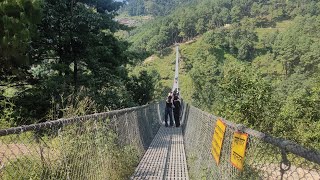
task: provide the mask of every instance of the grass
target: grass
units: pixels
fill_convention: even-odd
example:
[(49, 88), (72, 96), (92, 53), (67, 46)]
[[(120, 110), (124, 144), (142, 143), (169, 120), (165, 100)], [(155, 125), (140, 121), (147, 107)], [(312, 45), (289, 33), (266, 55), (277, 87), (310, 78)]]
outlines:
[(141, 155), (135, 147), (128, 145), (122, 146), (118, 144), (118, 136), (111, 129), (105, 128), (109, 125), (101, 121), (95, 123), (91, 120), (83, 123), (75, 124), (63, 127), (61, 131), (59, 129), (59, 135), (45, 135), (40, 138), (38, 142), (34, 139), (30, 137), (29, 142), (24, 142), (16, 140), (9, 142), (5, 142), (1, 141), (0, 147), (0, 151), (3, 157), (0, 156), (4, 165), (3, 170), (0, 174), (0, 179), (89, 179), (127, 179), (133, 172)]
[[(208, 44), (204, 41), (203, 37), (198, 37), (194, 42), (190, 43), (182, 43), (179, 48), (180, 56), (179, 79), (179, 85), (181, 90), (181, 94), (184, 100), (188, 102), (192, 102), (192, 96), (195, 92), (194, 91), (192, 79), (189, 72), (190, 67), (187, 66), (192, 66), (194, 60), (198, 53), (201, 53), (206, 55), (210, 54), (214, 54), (218, 59), (235, 59), (232, 55), (226, 53), (222, 50), (217, 48), (213, 49), (212, 45)], [(171, 51), (167, 54), (161, 57), (157, 55), (153, 55), (145, 60), (144, 62), (130, 70), (130, 74), (137, 75), (140, 71), (144, 70), (149, 71), (156, 71), (161, 75), (159, 80), (162, 85), (161, 89), (154, 90), (157, 92), (162, 91), (162, 98), (164, 98), (169, 90), (172, 88), (173, 83), (175, 62), (176, 54), (175, 47), (171, 46)]]
[(119, 14), (115, 19), (116, 19), (120, 22), (122, 22), (124, 20), (128, 20), (133, 22), (133, 24), (128, 25), (131, 26), (135, 27), (140, 26), (145, 23), (153, 19), (155, 19), (151, 16), (130, 16), (127, 14), (121, 13), (123, 14)]
[(12, 87), (8, 87), (8, 88), (4, 90), (3, 96), (11, 98), (11, 97), (15, 97), (14, 96), (19, 90), (16, 88)]
[(289, 26), (290, 28), (290, 24), (291, 26), (293, 22), (292, 20), (284, 20), (286, 21), (277, 22), (275, 27), (274, 28), (270, 27), (266, 28), (256, 28), (256, 31), (259, 38), (260, 39), (267, 34), (269, 34), (274, 33), (278, 31), (280, 32), (285, 31)]
[[(226, 60), (230, 59), (235, 60), (234, 56), (231, 55), (218, 48), (213, 49), (212, 45), (205, 43), (202, 36), (199, 36), (194, 42), (190, 43), (184, 43), (180, 44), (180, 57), (181, 55), (179, 74), (179, 85), (182, 91), (181, 93), (184, 99), (191, 103), (192, 95), (194, 93), (192, 80), (188, 72), (188, 66), (192, 66), (193, 62), (190, 62), (190, 59), (198, 59), (194, 57), (200, 52), (206, 55), (210, 54), (214, 54), (219, 60)], [(162, 85), (162, 89), (156, 89), (156, 91), (167, 91), (171, 89), (173, 82), (174, 71), (175, 57), (176, 52), (174, 47), (170, 47), (171, 51), (163, 56), (153, 55), (145, 60), (146, 61), (138, 66), (134, 67), (131, 73), (134, 74), (138, 74), (138, 72), (142, 70), (153, 71), (157, 71), (160, 75), (161, 78), (159, 80)], [(264, 74), (283, 74), (283, 69), (281, 63), (273, 61), (271, 55), (265, 52), (261, 52), (261, 54), (254, 59), (252, 63), (253, 66)], [(271, 33), (285, 31), (294, 22), (290, 20), (284, 20), (286, 21), (277, 22), (275, 28), (256, 28), (257, 35), (260, 40), (265, 36)], [(256, 47), (258, 51), (261, 43), (258, 43)], [(165, 97), (167, 92), (163, 92), (163, 97)], [(213, 50), (215, 52), (209, 52)]]
[[(176, 55), (175, 47), (170, 47), (171, 51), (167, 54), (161, 57), (158, 55), (153, 55), (152, 57), (146, 58), (148, 59), (139, 65), (133, 68), (130, 74), (137, 75), (140, 71), (145, 70), (150, 72), (154, 70), (158, 72), (160, 76), (161, 89), (157, 89), (154, 91), (161, 91), (162, 97), (165, 97), (167, 93), (171, 90), (173, 83), (175, 67), (175, 63)], [(201, 40), (193, 43), (187, 44), (181, 44), (179, 49), (181, 58), (180, 57), (179, 80), (179, 85), (181, 89), (181, 94), (184, 99), (190, 102), (193, 92), (192, 84), (192, 80), (190, 76), (189, 76), (187, 72), (186, 63), (187, 57), (192, 56), (196, 53), (195, 50), (199, 48), (199, 43), (201, 43)]]
[(253, 60), (252, 65), (254, 68), (259, 69), (259, 71), (263, 74), (276, 75), (280, 75), (285, 73), (282, 65), (281, 62), (277, 61), (274, 61), (271, 56), (271, 54), (268, 54), (267, 52), (267, 54), (259, 56)]
[[(111, 179), (128, 179), (133, 172), (139, 160), (142, 155), (139, 148), (135, 145), (125, 145), (120, 144), (120, 138), (112, 127), (110, 120), (96, 119), (96, 121), (89, 121), (83, 122), (79, 121), (69, 125), (54, 126), (45, 130), (41, 130), (36, 134), (32, 131), (0, 137), (0, 159), (3, 166), (0, 173), (0, 179)], [(92, 101), (84, 99), (73, 105), (68, 106), (65, 117), (86, 114), (89, 107), (94, 106)]]
[(22, 130), (21, 134), (12, 134), (4, 136), (1, 136), (0, 139), (1, 143), (9, 144), (10, 143), (15, 142), (13, 143), (27, 144), (33, 141), (34, 141), (35, 137), (34, 133), (30, 131), (26, 132), (23, 132)]
[[(257, 69), (263, 74), (276, 75), (280, 75), (284, 74), (284, 70), (282, 65), (281, 62), (277, 61), (273, 61), (273, 57), (270, 56), (272, 55), (266, 52), (261, 52), (261, 54), (255, 58), (252, 62), (252, 66)], [(277, 22), (275, 27), (274, 28), (270, 27), (266, 28), (256, 28), (256, 32), (260, 42), (256, 44), (257, 51), (262, 50), (263, 48), (262, 42), (261, 40), (273, 33), (282, 32), (289, 28), (293, 23), (293, 21), (291, 20), (283, 20), (285, 21)]]

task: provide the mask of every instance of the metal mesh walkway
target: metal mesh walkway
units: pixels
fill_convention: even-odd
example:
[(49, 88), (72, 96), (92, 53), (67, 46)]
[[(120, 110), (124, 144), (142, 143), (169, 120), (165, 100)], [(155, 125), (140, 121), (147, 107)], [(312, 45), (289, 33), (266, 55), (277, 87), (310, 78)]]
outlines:
[(135, 172), (131, 178), (135, 180), (140, 179), (161, 179), (184, 180), (189, 179), (188, 175), (184, 145), (182, 132), (181, 128), (175, 128), (165, 127), (161, 126), (159, 130), (138, 166), (135, 171)]

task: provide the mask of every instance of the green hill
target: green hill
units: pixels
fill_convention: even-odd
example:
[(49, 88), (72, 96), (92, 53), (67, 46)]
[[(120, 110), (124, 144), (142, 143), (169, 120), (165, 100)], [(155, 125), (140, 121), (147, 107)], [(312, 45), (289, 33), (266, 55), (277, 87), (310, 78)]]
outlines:
[[(83, 105), (85, 111), (77, 111), (78, 115), (145, 104), (156, 99), (163, 99), (172, 86), (175, 54), (172, 46), (176, 43), (181, 43), (180, 50), (181, 56), (180, 83), (184, 99), (202, 109), (237, 123), (241, 123), (261, 131), (297, 141), (298, 143), (320, 149), (320, 4), (319, 0), (306, 1), (302, 0), (289, 1), (279, 0), (162, 0), (129, 0), (128, 3), (111, 0), (91, 1), (84, 0), (71, 2), (66, 0), (57, 1), (43, 0), (15, 0), (0, 2), (0, 126), (5, 127), (30, 124), (60, 118), (67, 114), (68, 107), (75, 107), (75, 102), (93, 102), (91, 106)], [(117, 13), (126, 14), (131, 17), (116, 21)], [(136, 28), (124, 26), (118, 22), (135, 26)]]
[[(187, 101), (207, 111), (235, 122), (244, 124), (252, 128), (268, 133), (286, 138), (311, 147), (319, 149), (320, 127), (320, 81), (319, 66), (320, 54), (317, 50), (320, 45), (319, 40), (320, 16), (298, 17), (291, 21), (285, 21), (277, 22), (275, 28), (259, 28), (249, 25), (246, 19), (239, 24), (208, 31), (194, 40), (180, 44), (181, 61), (180, 68), (180, 82), (183, 98)], [(174, 71), (175, 53), (174, 48), (170, 47), (158, 55), (153, 55), (132, 70), (134, 74), (142, 70), (157, 71), (160, 75), (159, 86), (155, 91), (164, 93), (157, 98), (163, 98), (168, 90), (172, 87)]]

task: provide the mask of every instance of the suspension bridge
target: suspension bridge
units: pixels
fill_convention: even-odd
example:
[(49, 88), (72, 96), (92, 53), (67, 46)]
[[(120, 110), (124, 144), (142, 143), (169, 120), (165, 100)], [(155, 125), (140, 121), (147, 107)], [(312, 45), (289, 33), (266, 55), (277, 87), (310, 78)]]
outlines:
[[(295, 143), (250, 129), (240, 124), (235, 124), (227, 120), (205, 112), (187, 103), (182, 104), (181, 127), (165, 127), (163, 122), (165, 101), (142, 106), (64, 119), (0, 130), (0, 179), (7, 179), (129, 179), (175, 179), (179, 180), (200, 179), (320, 179), (320, 155), (318, 151), (305, 148)], [(179, 65), (179, 52), (177, 47), (176, 66), (173, 89), (179, 89), (178, 69)], [(127, 172), (117, 175), (118, 171)]]

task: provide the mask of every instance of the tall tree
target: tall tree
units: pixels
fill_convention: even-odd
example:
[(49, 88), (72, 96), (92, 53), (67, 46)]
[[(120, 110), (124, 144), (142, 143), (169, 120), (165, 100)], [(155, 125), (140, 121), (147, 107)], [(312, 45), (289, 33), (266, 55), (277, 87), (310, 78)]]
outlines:
[(40, 21), (39, 16), (40, 18), (40, 1), (22, 0), (13, 0), (9, 1), (1, 1), (0, 4), (0, 65), (1, 63), (0, 72), (0, 80), (3, 80), (7, 83), (9, 79), (12, 81), (26, 80), (28, 72), (27, 71), (30, 67), (32, 60), (28, 56), (30, 51), (29, 47), (32, 37), (35, 36), (35, 32), (36, 24)]
[[(34, 49), (33, 54), (33, 58), (37, 59), (40, 63), (45, 64), (50, 69), (57, 71), (60, 76), (65, 76), (64, 83), (70, 84), (71, 74), (73, 77), (73, 84), (77, 89), (79, 78), (79, 70), (82, 71), (87, 68), (86, 62), (90, 53), (97, 47), (106, 48), (106, 53), (110, 51), (118, 45), (117, 40), (111, 34), (121, 27), (113, 19), (116, 11), (120, 6), (121, 4), (108, 0), (85, 0), (81, 1), (51, 0), (44, 1), (43, 17), (42, 22), (39, 26), (39, 30), (40, 36), (33, 44)], [(115, 43), (115, 47), (111, 47), (106, 43)], [(119, 65), (116, 61), (114, 65)], [(101, 55), (99, 58), (106, 57)], [(107, 61), (107, 59), (103, 59), (103, 61)], [(121, 55), (120, 51), (118, 55)]]
[(15, 100), (17, 105), (16, 109), (21, 109), (22, 116), (30, 123), (35, 119), (42, 120), (48, 112), (52, 105), (61, 107), (62, 101), (60, 96), (67, 96), (79, 87), (84, 86), (87, 91), (87, 95), (91, 96), (97, 103), (100, 107), (117, 108), (127, 106), (129, 101), (129, 97), (125, 88), (125, 82), (127, 78), (127, 73), (124, 66), (129, 60), (129, 56), (127, 51), (128, 43), (120, 40), (114, 36), (114, 32), (124, 27), (113, 20), (114, 17), (121, 4), (112, 0), (84, 0), (80, 1), (58, 0), (44, 0), (42, 7), (42, 18), (37, 27), (37, 36), (31, 38), (31, 45), (30, 58), (35, 62), (29, 70), (32, 74), (33, 79), (36, 79), (38, 83), (22, 93)]

